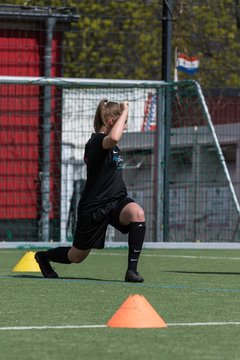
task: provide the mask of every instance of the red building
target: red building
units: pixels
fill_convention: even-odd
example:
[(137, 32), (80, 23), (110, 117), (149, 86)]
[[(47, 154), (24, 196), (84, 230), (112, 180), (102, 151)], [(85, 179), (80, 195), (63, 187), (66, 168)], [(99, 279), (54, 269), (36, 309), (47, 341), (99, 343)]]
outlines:
[[(0, 85), (0, 240), (17, 241), (33, 241), (42, 240), (41, 230), (43, 199), (41, 187), (43, 169), (44, 139), (44, 89), (33, 85)], [(63, 37), (64, 32), (71, 22), (77, 18), (70, 9), (67, 13), (57, 9), (0, 5), (0, 75), (15, 76), (62, 76), (62, 59)], [(50, 238), (54, 235), (55, 241), (59, 236), (60, 180), (60, 145), (61, 139), (59, 138), (61, 122), (57, 115), (50, 115), (50, 122), (51, 127), (50, 134), (51, 147), (50, 158), (50, 194), (49, 198)], [(62, 98), (56, 96), (56, 90), (51, 89), (51, 104), (52, 114), (57, 114), (55, 110)]]

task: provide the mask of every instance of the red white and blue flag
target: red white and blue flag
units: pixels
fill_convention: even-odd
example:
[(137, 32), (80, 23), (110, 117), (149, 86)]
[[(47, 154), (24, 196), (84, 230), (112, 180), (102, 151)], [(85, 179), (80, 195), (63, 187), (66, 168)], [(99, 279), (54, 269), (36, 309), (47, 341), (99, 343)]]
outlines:
[(199, 57), (189, 57), (182, 53), (180, 53), (177, 55), (176, 62), (176, 69), (180, 71), (182, 71), (188, 74), (193, 74), (197, 72), (199, 68)]

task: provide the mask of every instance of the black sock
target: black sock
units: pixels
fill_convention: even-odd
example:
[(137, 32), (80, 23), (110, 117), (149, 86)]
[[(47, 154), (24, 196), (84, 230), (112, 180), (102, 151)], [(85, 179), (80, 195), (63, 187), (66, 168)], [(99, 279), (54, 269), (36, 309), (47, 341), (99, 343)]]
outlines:
[(49, 261), (51, 261), (66, 264), (70, 264), (71, 262), (68, 258), (68, 253), (71, 248), (72, 247), (60, 247), (56, 248), (50, 249), (45, 252), (44, 253), (45, 258)]
[(131, 222), (129, 226), (130, 228), (128, 238), (129, 251), (128, 256), (128, 269), (136, 271), (137, 269), (138, 262), (142, 247), (145, 235), (146, 229), (145, 222)]

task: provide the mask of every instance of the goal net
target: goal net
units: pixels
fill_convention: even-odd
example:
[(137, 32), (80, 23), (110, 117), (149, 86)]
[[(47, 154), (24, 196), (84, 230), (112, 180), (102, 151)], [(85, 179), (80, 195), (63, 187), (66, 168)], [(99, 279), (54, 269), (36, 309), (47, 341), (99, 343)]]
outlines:
[(236, 177), (237, 166), (236, 157), (236, 140), (231, 131), (231, 124), (226, 135), (226, 126), (213, 125), (203, 93), (198, 83), (189, 81), (176, 83), (171, 86), (170, 94), (170, 111), (171, 121), (170, 152), (169, 175), (170, 189), (169, 194), (170, 198), (169, 221), (170, 227), (169, 232), (171, 241), (203, 241), (207, 242), (232, 241), (239, 241), (238, 224), (240, 212), (238, 200), (236, 193), (239, 192)]
[[(120, 102), (128, 99), (130, 106), (128, 129), (121, 141), (120, 146), (124, 159), (123, 174), (129, 193), (144, 209), (146, 214), (147, 230), (146, 242), (197, 242), (226, 242), (239, 240), (239, 223), (238, 184), (233, 181), (236, 170), (232, 161), (228, 163), (229, 153), (236, 151), (233, 142), (224, 138), (221, 134), (221, 129), (214, 126), (200, 87), (197, 83), (191, 81), (167, 84), (163, 82), (45, 78), (0, 77), (0, 109), (1, 113), (0, 140), (1, 149), (0, 154), (0, 242), (71, 242), (73, 238), (77, 214), (77, 205), (86, 180), (86, 168), (83, 160), (84, 146), (93, 131), (93, 118), (97, 105), (102, 98)], [(113, 228), (109, 226), (106, 243), (126, 243), (127, 239)]]

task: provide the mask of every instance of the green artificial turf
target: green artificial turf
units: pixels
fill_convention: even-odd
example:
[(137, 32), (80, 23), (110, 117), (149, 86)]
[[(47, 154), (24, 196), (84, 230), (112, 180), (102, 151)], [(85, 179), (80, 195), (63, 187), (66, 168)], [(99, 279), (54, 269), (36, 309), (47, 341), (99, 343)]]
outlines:
[[(43, 279), (40, 273), (16, 273), (11, 270), (28, 250), (1, 250), (0, 251), (0, 360), (22, 360), (102, 359), (106, 360), (127, 359), (199, 360), (208, 359), (239, 359), (240, 345), (238, 340), (240, 324), (226, 324), (230, 322), (240, 322), (239, 308), (240, 304), (240, 250), (143, 250), (138, 270), (144, 275), (145, 280), (144, 284), (131, 284), (123, 282), (127, 259), (127, 249), (108, 249), (95, 251), (80, 265), (68, 265), (54, 264), (60, 279)], [(161, 329), (121, 329), (102, 327), (98, 328), (56, 329), (1, 330), (5, 327), (86, 325), (105, 325), (110, 317), (115, 313), (123, 302), (132, 294), (142, 294), (169, 326)], [(226, 323), (222, 325), (206, 325), (215, 322)], [(179, 325), (184, 323), (196, 326)]]

